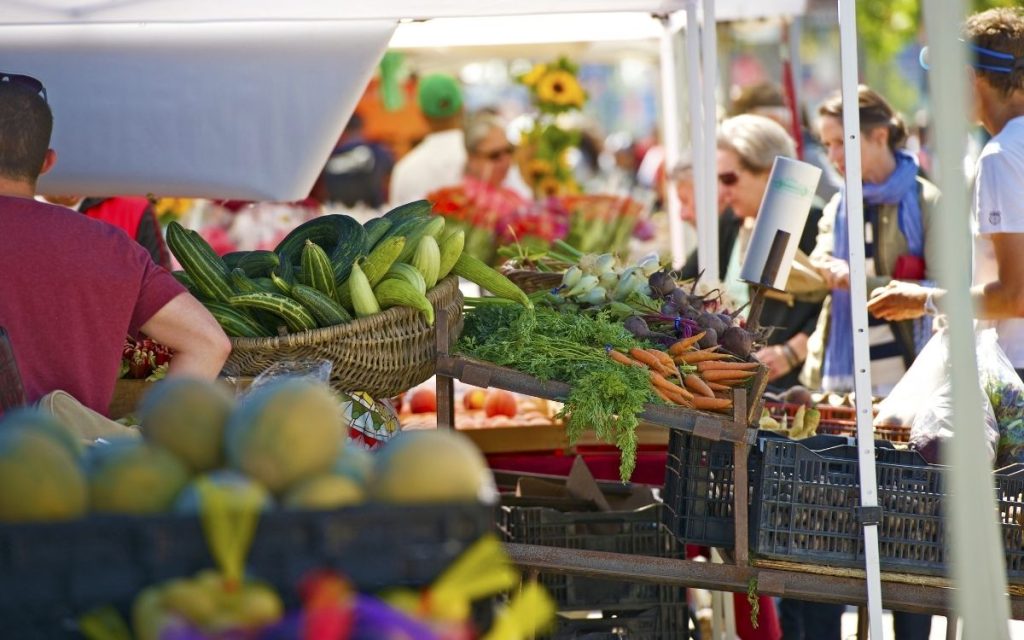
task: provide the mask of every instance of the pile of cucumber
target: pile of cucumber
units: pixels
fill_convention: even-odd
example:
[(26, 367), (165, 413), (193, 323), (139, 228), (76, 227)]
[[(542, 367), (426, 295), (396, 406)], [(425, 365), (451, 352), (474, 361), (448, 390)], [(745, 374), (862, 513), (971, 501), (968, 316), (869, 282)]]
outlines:
[(229, 336), (257, 338), (296, 333), (337, 325), (368, 316), (394, 306), (408, 306), (418, 311), (429, 326), (434, 324), (434, 309), (425, 294), (450, 273), (474, 282), (494, 295), (532, 306), (525, 293), (500, 273), (463, 251), (465, 239), (463, 230), (446, 234), (444, 218), (432, 214), (430, 202), (423, 200), (403, 205), (362, 225), (350, 216), (334, 214), (317, 217), (293, 229), (274, 250), (238, 251), (219, 257), (199, 234), (173, 222), (167, 227), (168, 246), (184, 270), (172, 274), (203, 303)]

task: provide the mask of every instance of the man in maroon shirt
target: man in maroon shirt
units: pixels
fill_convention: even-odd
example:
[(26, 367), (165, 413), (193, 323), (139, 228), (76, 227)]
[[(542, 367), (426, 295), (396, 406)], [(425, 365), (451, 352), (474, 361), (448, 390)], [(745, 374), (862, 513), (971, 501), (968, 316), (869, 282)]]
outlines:
[(30, 403), (53, 391), (63, 389), (88, 408), (105, 415), (112, 397), (125, 336), (144, 333), (176, 351), (167, 375), (215, 378), (230, 352), (230, 342), (213, 317), (166, 270), (154, 264), (147, 251), (120, 230), (60, 206), (34, 201), (37, 177), (52, 168), (57, 156), (49, 146), (53, 120), (42, 84), (31, 77), (0, 73), (0, 325), (7, 330)]

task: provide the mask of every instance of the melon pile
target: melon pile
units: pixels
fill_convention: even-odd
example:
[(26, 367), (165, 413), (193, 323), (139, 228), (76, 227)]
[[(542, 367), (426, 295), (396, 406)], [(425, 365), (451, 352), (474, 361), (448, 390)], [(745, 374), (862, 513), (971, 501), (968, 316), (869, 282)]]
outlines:
[(123, 438), (83, 447), (69, 428), (34, 410), (14, 411), (0, 421), (0, 522), (60, 521), (79, 518), (89, 513), (144, 515), (172, 512), (195, 513), (202, 507), (198, 482), (211, 482), (225, 488), (240, 501), (257, 501), (266, 509), (334, 509), (370, 501), (404, 504), (480, 501), (491, 502), (496, 498), (493, 479), (481, 454), (466, 437), (448, 431), (421, 431), (398, 434), (376, 455), (346, 443), (351, 417), (343, 408), (342, 400), (324, 385), (301, 379), (286, 379), (260, 387), (237, 402), (222, 387), (213, 383), (174, 377), (156, 384), (143, 399), (139, 409), (142, 438)]

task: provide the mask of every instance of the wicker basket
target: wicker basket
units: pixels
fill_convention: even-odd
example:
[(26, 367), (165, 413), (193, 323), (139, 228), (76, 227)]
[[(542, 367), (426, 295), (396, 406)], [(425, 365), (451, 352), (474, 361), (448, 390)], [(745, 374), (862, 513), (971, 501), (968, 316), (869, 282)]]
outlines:
[[(388, 397), (396, 395), (428, 379), (435, 373), (436, 336), (434, 327), (428, 327), (417, 311), (404, 307), (394, 307), (381, 313), (341, 325), (273, 338), (232, 338), (232, 351), (224, 368), (225, 374), (233, 376), (256, 376), (274, 363), (281, 361), (311, 359), (326, 359), (332, 362), (331, 385), (340, 391), (363, 391), (375, 397)], [(463, 300), (456, 277), (449, 276), (437, 284), (427, 295), (437, 312), (448, 311), (450, 340), (453, 344), (461, 331)]]
[(552, 272), (542, 272), (530, 270), (510, 269), (502, 267), (501, 271), (506, 277), (528, 294), (544, 290), (549, 290), (559, 286), (562, 280), (563, 274)]

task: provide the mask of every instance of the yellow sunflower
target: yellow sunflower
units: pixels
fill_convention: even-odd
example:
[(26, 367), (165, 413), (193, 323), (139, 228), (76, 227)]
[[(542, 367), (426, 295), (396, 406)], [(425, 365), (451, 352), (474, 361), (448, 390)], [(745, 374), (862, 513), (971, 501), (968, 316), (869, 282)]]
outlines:
[(547, 65), (543, 64), (537, 64), (527, 73), (521, 77), (520, 81), (525, 85), (532, 88), (544, 75), (547, 71)]
[(554, 168), (550, 162), (541, 158), (534, 158), (528, 162), (526, 176), (530, 184), (536, 184), (546, 177), (550, 176), (554, 174)]
[(553, 176), (549, 176), (542, 179), (537, 185), (536, 190), (540, 196), (554, 196), (559, 195), (562, 189), (562, 185), (557, 178)]
[(571, 106), (576, 104), (583, 91), (575, 77), (571, 73), (560, 70), (555, 70), (547, 73), (538, 81), (536, 90), (539, 100), (559, 106)]

